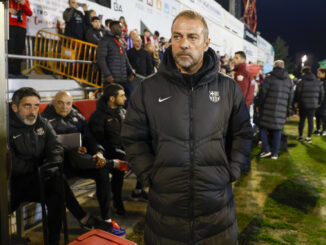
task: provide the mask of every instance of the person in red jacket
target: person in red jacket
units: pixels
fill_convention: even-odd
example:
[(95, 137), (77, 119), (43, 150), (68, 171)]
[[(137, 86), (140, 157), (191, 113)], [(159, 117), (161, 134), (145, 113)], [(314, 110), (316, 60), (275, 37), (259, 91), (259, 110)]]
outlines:
[[(32, 16), (33, 13), (30, 7), (29, 0), (9, 0), (9, 32), (8, 53), (13, 54), (22, 55), (24, 51), (25, 47), (26, 28), (27, 20), (27, 16)], [(28, 78), (21, 74), (21, 60), (17, 59), (9, 59), (9, 78)]]
[(239, 51), (235, 53), (234, 60), (234, 65), (235, 65), (234, 69), (235, 73), (234, 78), (237, 83), (240, 87), (243, 93), (246, 103), (247, 107), (249, 107), (253, 102), (254, 92), (255, 86), (255, 82), (253, 81), (253, 77), (250, 72), (247, 68), (246, 60), (246, 56), (244, 52), (243, 51)]

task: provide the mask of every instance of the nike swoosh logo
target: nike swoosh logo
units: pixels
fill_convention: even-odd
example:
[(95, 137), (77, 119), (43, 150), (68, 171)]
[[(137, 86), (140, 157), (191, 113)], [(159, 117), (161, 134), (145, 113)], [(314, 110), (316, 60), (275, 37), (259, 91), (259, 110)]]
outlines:
[(158, 101), (160, 103), (165, 101), (173, 97), (171, 96), (164, 98), (159, 98)]
[(15, 139), (21, 136), (23, 134), (18, 134), (20, 135), (13, 136), (13, 139)]

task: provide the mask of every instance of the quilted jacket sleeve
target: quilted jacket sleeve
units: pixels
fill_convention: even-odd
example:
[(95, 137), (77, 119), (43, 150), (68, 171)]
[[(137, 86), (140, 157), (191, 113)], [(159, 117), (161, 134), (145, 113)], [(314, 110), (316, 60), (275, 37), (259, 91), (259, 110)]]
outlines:
[(127, 159), (130, 163), (133, 170), (137, 176), (138, 179), (142, 182), (144, 186), (150, 186), (151, 182), (150, 175), (153, 167), (154, 157), (153, 150), (151, 146), (151, 138), (149, 126), (145, 107), (143, 101), (143, 87), (141, 83), (134, 92), (131, 98), (128, 108), (126, 118), (123, 125), (122, 129), (122, 133), (123, 141), (127, 156)]

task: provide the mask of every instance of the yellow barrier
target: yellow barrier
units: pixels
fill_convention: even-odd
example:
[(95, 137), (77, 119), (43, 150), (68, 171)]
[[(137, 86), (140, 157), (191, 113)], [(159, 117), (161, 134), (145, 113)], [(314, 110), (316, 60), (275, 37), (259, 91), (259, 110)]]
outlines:
[(99, 69), (95, 63), (96, 57), (97, 45), (68, 37), (63, 35), (50, 32), (45, 30), (41, 30), (36, 33), (34, 52), (34, 56), (75, 60), (92, 61), (92, 64), (73, 63), (61, 61), (44, 61), (34, 60), (34, 68), (42, 68), (53, 72), (70, 78), (87, 85), (100, 88), (102, 85), (100, 78)]

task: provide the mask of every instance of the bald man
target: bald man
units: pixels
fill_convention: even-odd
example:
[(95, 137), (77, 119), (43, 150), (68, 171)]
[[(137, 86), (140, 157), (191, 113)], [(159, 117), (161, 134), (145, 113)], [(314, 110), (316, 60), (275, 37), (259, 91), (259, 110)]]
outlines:
[[(109, 171), (114, 167), (125, 171), (123, 163), (116, 161), (106, 161), (103, 155), (104, 150), (102, 146), (98, 144), (89, 132), (85, 118), (75, 109), (73, 107), (73, 98), (67, 91), (59, 91), (55, 96), (51, 104), (48, 105), (42, 114), (42, 116), (48, 119), (57, 134), (81, 133), (82, 139), (82, 146), (70, 149), (65, 149), (65, 163), (64, 167), (66, 175), (69, 177), (77, 176), (78, 177), (95, 179), (96, 185), (96, 192), (101, 212), (102, 219), (112, 224), (110, 209), (110, 202), (111, 198), (110, 194), (111, 186), (110, 187)], [(125, 234), (124, 230), (117, 226), (113, 233), (120, 236)]]

